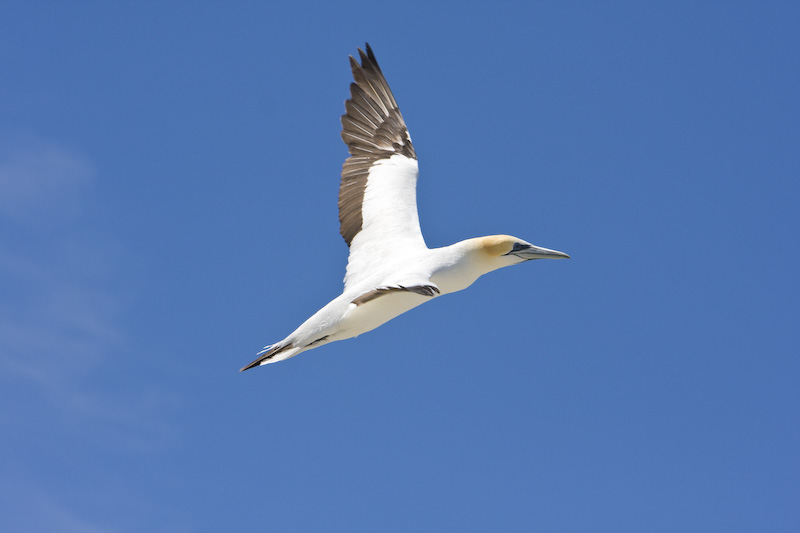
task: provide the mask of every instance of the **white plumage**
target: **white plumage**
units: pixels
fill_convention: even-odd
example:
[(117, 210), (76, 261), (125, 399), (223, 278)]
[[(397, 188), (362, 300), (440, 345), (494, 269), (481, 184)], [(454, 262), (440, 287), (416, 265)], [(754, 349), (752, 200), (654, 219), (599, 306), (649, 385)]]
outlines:
[(341, 232), (350, 248), (343, 293), (312, 316), (282, 341), (265, 347), (254, 361), (241, 370), (290, 358), (302, 352), (335, 341), (354, 337), (371, 330), (407, 311), (436, 297), (466, 288), (482, 275), (494, 270), (533, 259), (570, 257), (564, 253), (535, 246), (523, 240), (506, 235), (499, 235), (469, 239), (443, 248), (429, 249), (425, 244), (419, 225), (416, 198), (418, 167), (415, 152), (400, 110), (368, 44), (365, 52), (359, 49), (361, 64), (350, 58), (355, 82), (351, 86), (351, 98), (346, 102), (342, 136), (351, 154), (344, 164), (339, 199)]

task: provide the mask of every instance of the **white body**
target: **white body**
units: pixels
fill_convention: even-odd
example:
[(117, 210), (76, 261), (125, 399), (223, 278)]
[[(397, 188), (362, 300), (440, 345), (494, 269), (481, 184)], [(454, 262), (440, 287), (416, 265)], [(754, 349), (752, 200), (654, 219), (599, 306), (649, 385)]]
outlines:
[[(436, 297), (465, 289), (482, 275), (493, 269), (488, 261), (481, 261), (472, 241), (463, 241), (447, 247), (434, 249), (423, 248), (399, 250), (400, 255), (390, 254), (368, 279), (359, 280), (357, 276), (350, 276), (350, 282), (343, 293), (308, 319), (282, 342), (296, 346), (279, 354), (274, 359), (281, 360), (330, 342), (351, 338), (372, 330), (394, 318)], [(440, 292), (437, 296), (425, 296), (411, 292), (396, 292), (379, 297), (360, 305), (352, 303), (354, 299), (378, 287), (414, 286), (423, 284), (437, 286)]]

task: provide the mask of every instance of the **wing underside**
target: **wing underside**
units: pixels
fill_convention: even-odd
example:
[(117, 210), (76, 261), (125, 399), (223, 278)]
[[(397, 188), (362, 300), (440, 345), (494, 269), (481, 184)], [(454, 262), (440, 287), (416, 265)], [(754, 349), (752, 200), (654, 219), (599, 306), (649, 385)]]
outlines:
[[(365, 199), (365, 192), (369, 186), (371, 170), (379, 163), (396, 156), (416, 162), (416, 155), (405, 123), (396, 101), (379, 67), (371, 48), (367, 44), (365, 52), (359, 48), (360, 64), (351, 56), (350, 60), (354, 81), (350, 87), (351, 97), (345, 102), (346, 112), (342, 117), (342, 139), (347, 145), (351, 156), (344, 162), (339, 197), (340, 232), (348, 245), (352, 245), (352, 240), (364, 227), (363, 206)], [(404, 177), (412, 182), (415, 194), (416, 171), (413, 176), (407, 175)], [(414, 193), (413, 203), (414, 213), (416, 217), (416, 198)]]
[(345, 282), (346, 286), (355, 280), (363, 279), (367, 272), (375, 273), (378, 263), (387, 264), (409, 250), (424, 247), (417, 214), (416, 189), (418, 170), (416, 155), (405, 123), (396, 101), (379, 67), (371, 48), (367, 44), (365, 52), (359, 48), (360, 64), (351, 55), (350, 60), (354, 81), (350, 87), (351, 97), (345, 103), (346, 113), (342, 117), (342, 137), (351, 154), (343, 166), (339, 197), (340, 232), (350, 248), (350, 255)]

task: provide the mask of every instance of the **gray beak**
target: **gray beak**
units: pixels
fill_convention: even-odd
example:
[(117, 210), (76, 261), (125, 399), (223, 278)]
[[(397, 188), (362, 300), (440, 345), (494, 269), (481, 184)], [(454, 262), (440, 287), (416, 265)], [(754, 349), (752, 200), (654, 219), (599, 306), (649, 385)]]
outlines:
[(571, 258), (568, 254), (558, 251), (535, 246), (531, 246), (512, 253), (514, 255), (526, 260), (541, 259), (558, 259)]

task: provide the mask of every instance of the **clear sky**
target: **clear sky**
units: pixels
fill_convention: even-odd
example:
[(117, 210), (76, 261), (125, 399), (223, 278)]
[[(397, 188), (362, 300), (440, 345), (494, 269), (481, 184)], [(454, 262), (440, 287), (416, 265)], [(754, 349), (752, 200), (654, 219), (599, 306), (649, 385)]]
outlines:
[[(796, 2), (521, 2), (268, 4), (264, 2), (3, 2), (0, 9), (0, 530), (19, 532), (417, 531), (670, 532), (800, 532), (800, 344), (798, 307), (800, 166), (800, 5)], [(424, 236), (431, 247), (485, 234), (506, 233), (571, 254), (569, 261), (538, 261), (491, 273), (463, 292), (435, 300), (368, 334), (240, 374), (262, 346), (281, 339), (340, 291), (348, 249), (338, 233), (336, 204), (340, 167), (346, 155), (339, 124), (351, 77), (346, 57), (370, 41), (406, 118), (420, 160), (419, 206)]]

